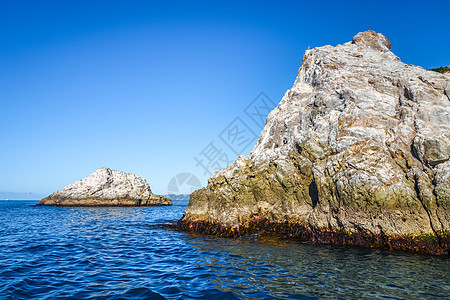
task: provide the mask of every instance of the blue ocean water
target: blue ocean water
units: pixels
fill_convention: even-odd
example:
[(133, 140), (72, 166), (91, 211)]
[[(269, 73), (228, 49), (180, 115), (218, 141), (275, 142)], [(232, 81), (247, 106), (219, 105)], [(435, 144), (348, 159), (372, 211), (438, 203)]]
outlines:
[(188, 202), (177, 202), (172, 207), (92, 208), (35, 207), (36, 201), (1, 201), (0, 206), (0, 299), (196, 299), (271, 299), (275, 298), (298, 299), (340, 298), (347, 299), (423, 299), (450, 298), (450, 263), (448, 258), (443, 258), (361, 248), (329, 246), (260, 238), (253, 236), (241, 239), (228, 239), (197, 236), (162, 228), (154, 225), (180, 219)]

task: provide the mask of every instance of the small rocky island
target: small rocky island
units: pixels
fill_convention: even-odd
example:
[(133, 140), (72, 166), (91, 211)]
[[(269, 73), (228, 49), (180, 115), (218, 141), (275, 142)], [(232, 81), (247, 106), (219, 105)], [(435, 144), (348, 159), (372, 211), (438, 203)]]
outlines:
[(153, 194), (147, 181), (140, 177), (133, 174), (129, 174), (107, 168), (100, 168), (89, 176), (73, 183), (43, 199), (36, 205), (41, 206), (163, 206), (172, 205), (172, 201), (165, 197)]
[(449, 254), (450, 207), (450, 73), (442, 74), (404, 63), (391, 51), (391, 44), (384, 35), (373, 31), (356, 34), (352, 41), (335, 47), (325, 46), (306, 51), (294, 85), (285, 95), (277, 107), (270, 113), (257, 143), (248, 157), (241, 156), (227, 168), (215, 172), (208, 182), (207, 187), (193, 192), (184, 216), (178, 223), (180, 229), (230, 237), (254, 233), (276, 233), (313, 242), (396, 249), (420, 253)]

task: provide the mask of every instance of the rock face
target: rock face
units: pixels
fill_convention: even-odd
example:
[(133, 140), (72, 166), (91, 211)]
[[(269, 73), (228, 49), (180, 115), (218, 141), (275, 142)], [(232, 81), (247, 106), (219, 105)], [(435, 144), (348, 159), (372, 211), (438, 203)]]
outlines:
[(183, 219), (179, 221), (180, 228), (218, 234), (231, 235), (266, 229), (321, 242), (383, 247), (439, 254), (448, 253), (448, 237), (450, 223), (450, 74), (441, 74), (403, 63), (390, 51), (391, 45), (384, 35), (370, 31), (357, 34), (352, 41), (335, 47), (325, 46), (306, 51), (294, 85), (285, 95), (277, 107), (270, 113), (257, 143), (248, 157), (241, 156), (227, 168), (215, 172), (208, 182), (207, 187), (193, 193)]
[(152, 194), (149, 183), (144, 179), (133, 174), (128, 174), (106, 168), (100, 168), (89, 176), (81, 180), (75, 182), (41, 200), (37, 205), (62, 206), (151, 206), (172, 205), (171, 200), (162, 196)]

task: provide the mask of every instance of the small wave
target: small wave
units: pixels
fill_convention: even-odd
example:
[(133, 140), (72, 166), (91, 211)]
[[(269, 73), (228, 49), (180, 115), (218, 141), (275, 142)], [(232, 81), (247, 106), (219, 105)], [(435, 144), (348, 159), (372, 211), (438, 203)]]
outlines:
[(448, 281), (449, 262), (438, 258), (413, 256), (377, 250), (314, 245), (270, 238), (261, 239), (258, 235), (229, 239), (206, 237), (182, 233), (157, 224), (172, 224), (183, 215), (184, 206), (176, 206), (154, 209), (86, 209), (80, 208), (62, 209), (54, 208), (38, 209), (19, 203), (5, 211), (0, 218), (0, 228), (4, 229), (0, 237), (0, 299), (162, 299), (166, 298), (179, 299), (228, 299), (277, 298), (300, 299), (337, 298), (449, 298), (450, 288)]

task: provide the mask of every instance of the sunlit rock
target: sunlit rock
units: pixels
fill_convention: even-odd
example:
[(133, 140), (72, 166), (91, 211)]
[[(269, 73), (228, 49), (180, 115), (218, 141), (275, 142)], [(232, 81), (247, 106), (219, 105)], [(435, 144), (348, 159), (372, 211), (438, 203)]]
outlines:
[(81, 180), (75, 182), (41, 200), (37, 205), (62, 206), (150, 206), (171, 205), (172, 203), (170, 199), (152, 193), (148, 182), (144, 179), (133, 174), (129, 174), (105, 168), (100, 168), (89, 176)]
[[(450, 74), (442, 74), (404, 63), (391, 51), (391, 45), (384, 35), (370, 31), (357, 34), (352, 41), (335, 47), (325, 46), (306, 51), (293, 87), (287, 91), (279, 104), (269, 115), (265, 126), (249, 157), (240, 157), (228, 167), (213, 174), (206, 187), (193, 193), (184, 218), (179, 222), (183, 228), (204, 228), (199, 224), (214, 224), (225, 230), (241, 231), (254, 225), (256, 220), (266, 220), (275, 231), (279, 224), (286, 224), (285, 231), (292, 235), (288, 227), (294, 224), (312, 241), (379, 246), (423, 252), (447, 253), (450, 218), (449, 180), (450, 176)], [(368, 237), (370, 242), (360, 240), (351, 236)], [(425, 240), (426, 245), (416, 242)], [(421, 251), (422, 246), (430, 249)]]

